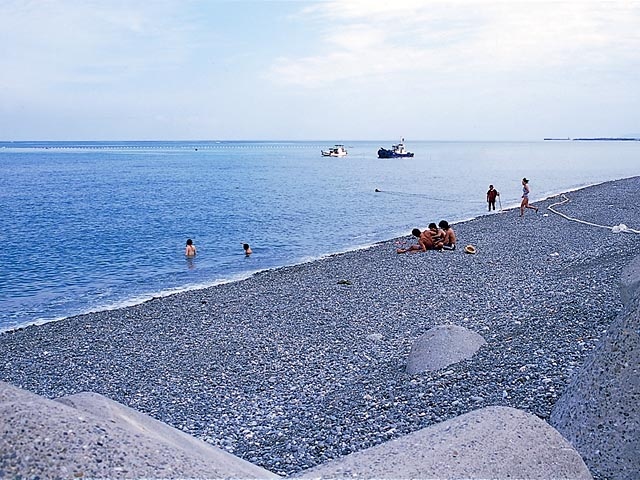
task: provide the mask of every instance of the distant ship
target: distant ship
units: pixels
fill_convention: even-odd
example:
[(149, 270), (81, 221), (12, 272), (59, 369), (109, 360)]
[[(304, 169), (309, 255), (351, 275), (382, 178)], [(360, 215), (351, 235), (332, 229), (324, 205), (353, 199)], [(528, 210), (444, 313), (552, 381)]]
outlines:
[(348, 153), (344, 146), (345, 145), (338, 145), (340, 144), (336, 145), (332, 148), (328, 150), (321, 150), (321, 152), (322, 156), (335, 157), (342, 157), (347, 155)]
[(396, 145), (393, 145), (391, 149), (386, 149), (381, 147), (378, 151), (378, 158), (390, 158), (413, 157), (415, 153), (409, 152), (405, 149), (404, 142), (404, 138), (402, 138), (400, 143)]

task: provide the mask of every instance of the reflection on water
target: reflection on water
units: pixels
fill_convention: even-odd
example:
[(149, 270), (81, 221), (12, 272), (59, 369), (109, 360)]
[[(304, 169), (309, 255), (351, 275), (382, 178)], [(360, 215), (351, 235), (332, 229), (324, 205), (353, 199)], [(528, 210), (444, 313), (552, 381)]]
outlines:
[(195, 268), (195, 257), (190, 257), (186, 256), (185, 258), (187, 266), (188, 269), (191, 270)]

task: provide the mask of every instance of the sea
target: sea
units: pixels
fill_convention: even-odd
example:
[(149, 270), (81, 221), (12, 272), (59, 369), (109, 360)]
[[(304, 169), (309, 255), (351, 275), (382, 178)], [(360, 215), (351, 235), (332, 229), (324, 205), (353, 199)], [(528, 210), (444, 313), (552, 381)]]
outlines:
[[(307, 262), (336, 253), (366, 248), (380, 241), (409, 235), (411, 229), (444, 219), (452, 223), (488, 214), (485, 198), (490, 183), (501, 193), (497, 213), (520, 204), (521, 178), (528, 177), (532, 201), (585, 186), (640, 174), (640, 141), (439, 142), (406, 140), (405, 147), (416, 155), (412, 158), (377, 159), (377, 149), (391, 146), (395, 141), (327, 141), (164, 141), (0, 142), (0, 331), (57, 320), (79, 314), (136, 304), (158, 296), (240, 280), (260, 271)], [(321, 157), (321, 150), (344, 143), (349, 155), (341, 158)], [(199, 251), (195, 259), (184, 257), (186, 239), (191, 238)], [(249, 243), (254, 254), (245, 257), (242, 243)]]

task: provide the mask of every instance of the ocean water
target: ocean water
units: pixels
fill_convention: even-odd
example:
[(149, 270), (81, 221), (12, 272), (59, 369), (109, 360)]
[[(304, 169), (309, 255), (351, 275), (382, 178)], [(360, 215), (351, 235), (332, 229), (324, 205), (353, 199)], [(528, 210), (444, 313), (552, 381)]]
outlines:
[[(520, 204), (521, 177), (529, 177), (533, 200), (582, 186), (639, 174), (640, 142), (406, 142), (407, 149), (416, 153), (413, 159), (377, 159), (377, 148), (390, 146), (394, 141), (236, 142), (188, 142), (0, 142), (0, 330), (58, 319), (77, 314), (133, 304), (158, 296), (244, 278), (257, 271), (304, 262), (334, 253), (362, 248), (444, 219), (453, 222), (486, 214), (485, 194), (491, 182), (501, 192), (500, 203), (504, 209)], [(343, 158), (321, 157), (320, 150), (344, 142), (350, 154)], [(199, 251), (194, 260), (184, 258), (185, 239), (192, 238)], [(249, 243), (255, 253), (246, 258), (242, 243)]]

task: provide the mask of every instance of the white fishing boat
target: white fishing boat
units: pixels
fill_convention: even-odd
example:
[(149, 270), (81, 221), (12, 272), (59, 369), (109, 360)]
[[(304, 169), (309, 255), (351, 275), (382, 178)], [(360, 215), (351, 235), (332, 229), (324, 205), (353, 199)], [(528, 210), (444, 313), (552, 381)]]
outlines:
[(327, 150), (321, 150), (321, 152), (322, 156), (335, 157), (342, 157), (347, 155), (348, 153), (344, 146), (345, 145), (340, 145), (338, 144), (334, 146), (334, 147)]

